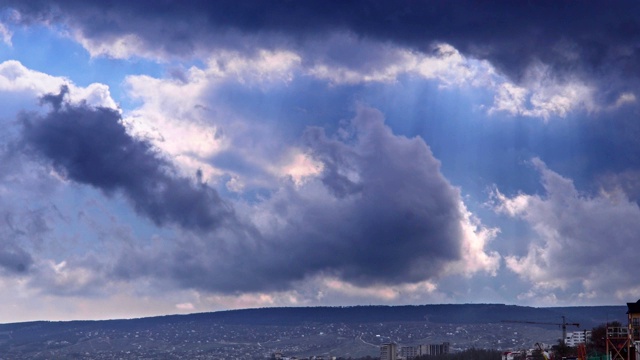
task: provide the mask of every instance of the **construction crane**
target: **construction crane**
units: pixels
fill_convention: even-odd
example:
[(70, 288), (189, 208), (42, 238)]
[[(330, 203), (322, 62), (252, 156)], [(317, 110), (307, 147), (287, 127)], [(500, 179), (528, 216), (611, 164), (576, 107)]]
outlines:
[(560, 326), (562, 329), (562, 338), (561, 340), (562, 344), (566, 344), (565, 343), (567, 332), (567, 326), (573, 326), (580, 327), (579, 323), (568, 323), (565, 318), (565, 316), (562, 316), (562, 323), (541, 322), (529, 321), (504, 320), (502, 320), (502, 322), (507, 323), (521, 323), (532, 324), (553, 325)]

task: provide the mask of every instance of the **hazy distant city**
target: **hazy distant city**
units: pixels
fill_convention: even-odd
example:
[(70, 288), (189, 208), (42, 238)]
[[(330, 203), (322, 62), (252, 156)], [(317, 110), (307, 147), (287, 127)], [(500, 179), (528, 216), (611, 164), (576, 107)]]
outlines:
[[(87, 329), (82, 326), (72, 327), (41, 342), (22, 345), (15, 344), (4, 354), (12, 354), (6, 359), (36, 359), (63, 358), (72, 355), (76, 358), (97, 359), (185, 358), (196, 359), (265, 359), (275, 352), (291, 356), (329, 355), (347, 357), (373, 356), (378, 355), (380, 346), (388, 341), (406, 345), (414, 345), (426, 343), (450, 342), (452, 352), (473, 347), (492, 349), (518, 349), (531, 347), (535, 342), (553, 343), (560, 333), (556, 330), (546, 330), (534, 326), (491, 324), (460, 325), (446, 324), (403, 323), (369, 324), (363, 325), (327, 324), (296, 326), (278, 326), (208, 325), (193, 323), (159, 325), (149, 329), (130, 331), (115, 329)], [(2, 333), (3, 344), (11, 339), (10, 333)], [(28, 331), (38, 331), (36, 325)]]
[[(448, 343), (447, 351), (455, 352), (470, 348), (491, 349), (527, 349), (538, 343), (553, 345), (561, 338), (560, 327), (519, 323), (483, 322), (500, 317), (500, 313), (489, 314), (492, 309), (505, 309), (503, 316), (512, 316), (519, 313), (524, 318), (561, 319), (545, 309), (488, 305), (451, 305), (443, 310), (435, 306), (413, 307), (377, 307), (294, 309), (260, 309), (243, 311), (153, 318), (134, 320), (54, 323), (46, 322), (0, 325), (0, 355), (4, 359), (39, 359), (62, 358), (91, 359), (266, 359), (277, 353), (285, 357), (350, 357), (379, 356), (381, 346), (386, 343), (396, 343), (399, 347)], [(609, 307), (590, 310), (575, 308), (565, 310), (584, 323), (587, 329), (603, 317), (624, 318), (624, 307)], [(439, 310), (443, 315), (434, 322), (418, 316), (414, 320), (396, 319), (423, 313), (432, 313)], [(366, 317), (378, 320), (374, 322), (362, 321)], [(441, 321), (450, 317), (450, 323)], [(471, 323), (462, 323), (465, 317)]]

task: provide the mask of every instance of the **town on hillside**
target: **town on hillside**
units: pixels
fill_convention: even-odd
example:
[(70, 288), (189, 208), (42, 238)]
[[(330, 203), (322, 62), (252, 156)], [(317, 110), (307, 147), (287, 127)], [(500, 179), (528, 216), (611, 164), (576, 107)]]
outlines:
[[(567, 327), (573, 326), (580, 327), (578, 323), (568, 322), (563, 315), (561, 323), (508, 320), (503, 322), (510, 323), (519, 323), (545, 325), (558, 325), (562, 330), (562, 336), (556, 344), (546, 344), (538, 341), (529, 348), (514, 349), (503, 351), (499, 354), (494, 352), (495, 360), (640, 360), (640, 300), (634, 303), (627, 303), (627, 323), (623, 324), (617, 321), (601, 325), (591, 330), (567, 331)], [(480, 360), (476, 353), (472, 352), (467, 357), (464, 350), (460, 350), (457, 355), (452, 354), (450, 343), (432, 344), (404, 345), (393, 342), (388, 342), (379, 346), (379, 360)], [(338, 360), (351, 359), (366, 360), (375, 359), (369, 356), (358, 358), (348, 358), (321, 355), (306, 357), (286, 356), (281, 352), (276, 352), (271, 355), (271, 360)]]

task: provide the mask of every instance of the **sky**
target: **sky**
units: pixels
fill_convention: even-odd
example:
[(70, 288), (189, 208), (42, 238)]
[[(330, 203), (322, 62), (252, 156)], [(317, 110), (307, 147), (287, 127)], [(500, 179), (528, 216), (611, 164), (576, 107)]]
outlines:
[(0, 301), (1, 323), (35, 320), (107, 319), (277, 306), (340, 306), (382, 304), (498, 303), (534, 306), (620, 305), (640, 299), (638, 240), (640, 233), (640, 3), (633, 1), (599, 2), (555, 1), (296, 1), (254, 0), (242, 1), (24, 1), (0, 0)]

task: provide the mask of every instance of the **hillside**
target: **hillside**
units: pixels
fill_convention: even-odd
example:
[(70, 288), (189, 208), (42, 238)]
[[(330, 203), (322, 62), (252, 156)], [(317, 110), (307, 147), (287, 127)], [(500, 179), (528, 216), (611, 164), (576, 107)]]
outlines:
[(499, 304), (446, 304), (444, 305), (395, 306), (312, 307), (263, 308), (234, 310), (184, 315), (173, 315), (132, 320), (136, 322), (147, 323), (168, 321), (210, 321), (229, 324), (256, 325), (298, 325), (306, 323), (364, 323), (387, 322), (422, 321), (447, 324), (475, 324), (498, 323), (504, 320), (514, 320), (558, 323), (563, 315), (572, 322), (578, 322), (583, 327), (589, 329), (600, 324), (615, 320), (626, 322), (626, 306), (567, 307), (541, 308)]
[(391, 341), (406, 345), (449, 342), (455, 350), (471, 347), (501, 349), (529, 347), (536, 342), (555, 343), (560, 336), (559, 326), (518, 323), (502, 323), (503, 320), (559, 323), (563, 315), (571, 322), (581, 323), (580, 329), (590, 329), (600, 324), (614, 320), (626, 322), (626, 306), (540, 308), (495, 304), (466, 304), (460, 305), (317, 307), (247, 309), (185, 315), (174, 315), (124, 320), (52, 322), (43, 321), (8, 324), (0, 324), (0, 353), (11, 359), (42, 359), (54, 357), (92, 359), (138, 358), (143, 357), (159, 358), (248, 359), (263, 359), (274, 351), (280, 350), (292, 355), (308, 355), (319, 354), (339, 356), (376, 355), (381, 343)]

